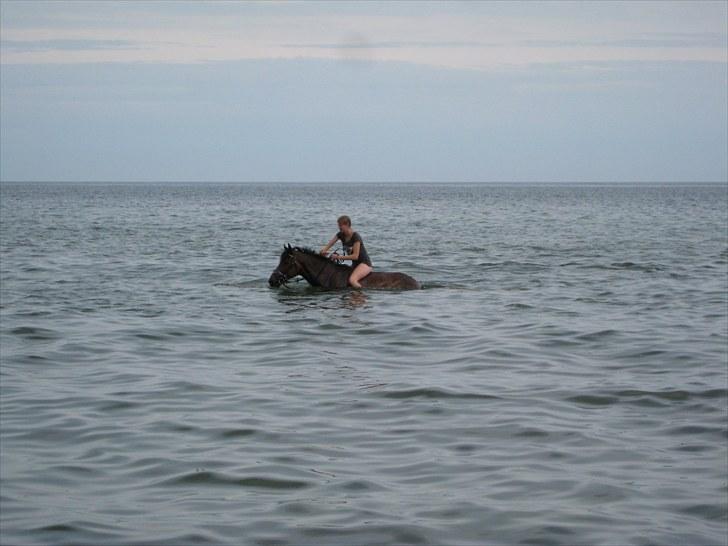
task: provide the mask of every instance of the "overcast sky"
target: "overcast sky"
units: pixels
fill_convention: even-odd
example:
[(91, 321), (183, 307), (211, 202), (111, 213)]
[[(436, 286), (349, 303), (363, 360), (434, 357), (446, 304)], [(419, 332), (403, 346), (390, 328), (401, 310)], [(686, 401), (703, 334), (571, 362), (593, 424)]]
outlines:
[(724, 1), (519, 2), (515, 1), (339, 2), (81, 1), (2, 0), (0, 4), (0, 179), (7, 181), (606, 181), (728, 181), (728, 4)]

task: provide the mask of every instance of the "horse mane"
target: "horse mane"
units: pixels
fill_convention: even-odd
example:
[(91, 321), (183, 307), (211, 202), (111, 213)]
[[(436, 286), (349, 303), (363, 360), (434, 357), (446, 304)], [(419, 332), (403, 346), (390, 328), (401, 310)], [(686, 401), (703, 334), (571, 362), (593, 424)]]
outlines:
[(323, 258), (319, 253), (312, 249), (308, 247), (302, 247), (296, 246), (294, 247), (290, 247), (290, 250), (295, 251), (301, 252), (301, 253)]
[(336, 263), (332, 261), (328, 258), (319, 254), (320, 253), (308, 247), (303, 247), (286, 245), (284, 248), (284, 253), (287, 253), (295, 251), (314, 257), (320, 260), (323, 260), (336, 267), (350, 269), (348, 265)]

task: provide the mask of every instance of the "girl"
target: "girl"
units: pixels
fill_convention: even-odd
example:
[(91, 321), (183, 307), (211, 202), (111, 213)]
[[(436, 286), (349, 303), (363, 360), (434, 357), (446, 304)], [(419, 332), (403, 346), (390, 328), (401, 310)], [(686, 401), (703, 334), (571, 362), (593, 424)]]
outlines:
[(346, 254), (342, 256), (334, 254), (330, 257), (335, 260), (352, 260), (352, 271), (348, 279), (349, 285), (355, 288), (361, 288), (359, 281), (368, 275), (372, 270), (372, 264), (366, 251), (361, 237), (358, 233), (354, 232), (351, 226), (351, 219), (345, 215), (337, 218), (337, 223), (340, 231), (331, 239), (327, 245), (320, 250), (320, 254), (325, 256), (328, 250), (335, 244), (337, 240), (341, 240)]

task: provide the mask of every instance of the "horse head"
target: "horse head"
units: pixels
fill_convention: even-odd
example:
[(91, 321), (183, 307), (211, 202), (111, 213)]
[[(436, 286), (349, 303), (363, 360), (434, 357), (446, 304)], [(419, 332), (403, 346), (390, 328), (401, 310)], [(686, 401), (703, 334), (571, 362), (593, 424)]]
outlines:
[(278, 287), (285, 283), (292, 278), (300, 274), (302, 269), (294, 254), (295, 250), (290, 244), (284, 246), (284, 250), (281, 254), (279, 264), (269, 277), (269, 285), (272, 287)]

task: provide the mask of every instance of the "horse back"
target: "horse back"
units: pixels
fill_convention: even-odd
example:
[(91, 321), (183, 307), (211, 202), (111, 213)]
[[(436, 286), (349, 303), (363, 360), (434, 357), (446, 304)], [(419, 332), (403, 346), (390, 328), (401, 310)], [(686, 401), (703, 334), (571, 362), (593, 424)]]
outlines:
[(392, 289), (416, 289), (420, 288), (420, 284), (413, 278), (403, 273), (397, 272), (380, 272), (374, 271), (362, 279), (359, 283), (364, 287), (369, 288)]

